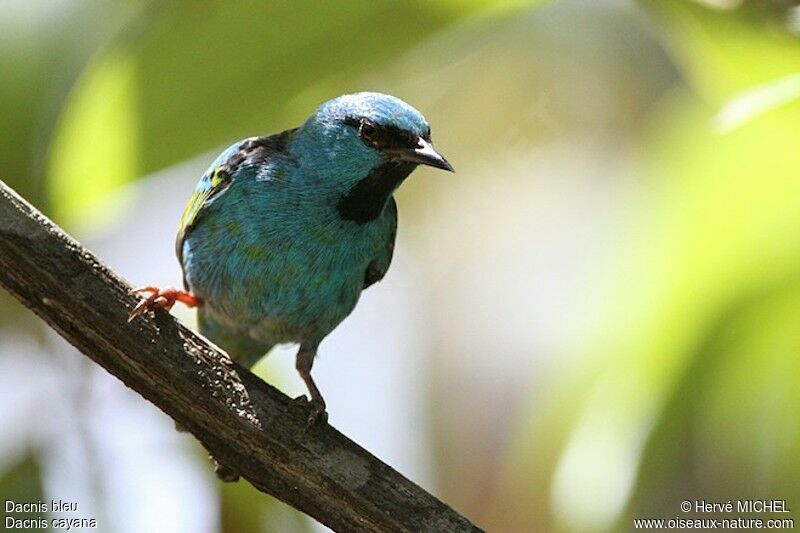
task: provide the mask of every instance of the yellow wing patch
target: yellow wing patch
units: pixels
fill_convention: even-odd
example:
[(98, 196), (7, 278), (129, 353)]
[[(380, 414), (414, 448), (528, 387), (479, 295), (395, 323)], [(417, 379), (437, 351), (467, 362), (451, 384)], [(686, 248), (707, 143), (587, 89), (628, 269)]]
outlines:
[(209, 198), (225, 189), (230, 182), (230, 178), (225, 171), (221, 172), (218, 167), (209, 178), (210, 185), (205, 188), (198, 188), (191, 196), (180, 220), (176, 242), (176, 253), (180, 261), (182, 254), (182, 247), (183, 241), (188, 231), (192, 228), (196, 221), (198, 215), (205, 205)]

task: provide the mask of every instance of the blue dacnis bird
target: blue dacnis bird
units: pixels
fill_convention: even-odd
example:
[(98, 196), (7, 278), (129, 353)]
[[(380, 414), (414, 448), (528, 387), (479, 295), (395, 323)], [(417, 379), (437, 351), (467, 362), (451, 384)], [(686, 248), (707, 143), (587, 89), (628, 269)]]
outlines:
[(200, 332), (229, 353), (239, 363), (250, 368), (277, 343), (300, 343), (295, 365), (310, 393), (309, 424), (325, 413), (325, 403), (310, 374), (319, 343), (353, 310), (363, 290), (383, 278), (392, 259), (397, 223), (397, 207), (392, 193), (419, 164), (452, 171), (451, 165), (432, 147), (429, 125), (418, 111), (395, 97), (376, 93), (360, 93), (342, 96), (324, 103), (302, 126), (272, 136), (247, 138), (230, 146), (212, 164), (200, 180), (180, 222), (175, 249), (184, 273), (184, 290), (143, 287), (134, 291), (147, 295), (131, 313), (131, 319), (149, 309), (172, 307), (176, 301), (197, 307)]

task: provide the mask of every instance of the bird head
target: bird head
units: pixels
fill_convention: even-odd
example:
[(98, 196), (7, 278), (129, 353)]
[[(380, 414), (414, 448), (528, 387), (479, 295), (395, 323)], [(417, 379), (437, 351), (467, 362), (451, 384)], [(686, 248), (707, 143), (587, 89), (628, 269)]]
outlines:
[(433, 148), (430, 137), (430, 127), (420, 112), (398, 98), (380, 93), (363, 92), (337, 97), (322, 104), (300, 129), (298, 141), (302, 142), (304, 155), (314, 155), (318, 166), (325, 165), (329, 171), (340, 171), (356, 178), (385, 163), (409, 163), (416, 166), (421, 164), (450, 171), (454, 171), (448, 161)]
[(404, 102), (392, 96), (378, 93), (363, 92), (338, 97), (323, 103), (298, 131), (294, 146), (302, 164), (342, 193), (342, 203), (338, 206), (343, 217), (368, 220), (382, 209), (387, 199), (416, 166), (425, 165), (453, 172), (453, 167), (432, 145), (429, 125), (420, 112)]

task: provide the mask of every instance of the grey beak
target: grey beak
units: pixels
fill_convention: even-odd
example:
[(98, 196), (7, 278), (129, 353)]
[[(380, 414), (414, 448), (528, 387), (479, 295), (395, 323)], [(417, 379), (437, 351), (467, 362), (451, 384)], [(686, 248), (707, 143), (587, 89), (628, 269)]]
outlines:
[(452, 165), (440, 154), (435, 150), (430, 142), (420, 138), (417, 147), (413, 149), (407, 149), (392, 153), (396, 158), (403, 161), (426, 165), (452, 172), (454, 172)]

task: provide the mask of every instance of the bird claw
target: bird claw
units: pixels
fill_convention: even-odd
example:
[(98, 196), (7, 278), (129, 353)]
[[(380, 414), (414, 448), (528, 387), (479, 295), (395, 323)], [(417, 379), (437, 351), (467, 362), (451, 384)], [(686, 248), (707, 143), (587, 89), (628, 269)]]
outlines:
[(326, 410), (326, 405), (324, 399), (321, 397), (312, 398), (310, 401), (304, 394), (294, 399), (293, 401), (305, 409), (309, 409), (309, 413), (305, 429), (308, 429), (319, 421), (326, 423), (328, 419), (328, 414)]
[(150, 294), (141, 299), (131, 312), (128, 318), (128, 322), (147, 311), (160, 308), (169, 311), (178, 300), (190, 307), (195, 307), (201, 303), (198, 298), (187, 292), (172, 288), (159, 289), (158, 287), (150, 286), (144, 286), (133, 289), (128, 293), (131, 295), (137, 295)]

